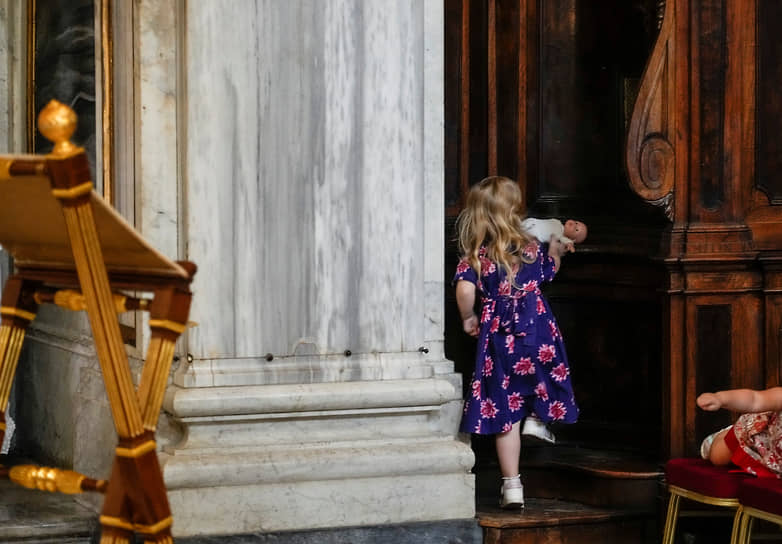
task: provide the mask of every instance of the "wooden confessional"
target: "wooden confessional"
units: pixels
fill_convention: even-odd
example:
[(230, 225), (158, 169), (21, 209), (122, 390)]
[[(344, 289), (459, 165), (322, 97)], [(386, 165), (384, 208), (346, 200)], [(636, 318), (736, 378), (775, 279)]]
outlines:
[[(782, 69), (779, 65), (782, 6), (774, 0), (446, 0), (446, 253), (446, 284), (450, 283), (456, 260), (453, 223), (470, 185), (493, 173), (518, 179), (532, 215), (582, 219), (591, 227), (585, 244), (564, 259), (562, 271), (547, 291), (567, 344), (574, 385), (582, 411), (579, 424), (556, 430), (564, 442), (650, 451), (658, 459), (695, 454), (701, 437), (731, 420), (729, 412), (705, 413), (696, 409), (695, 398), (700, 391), (738, 387), (765, 387), (779, 384), (782, 341), (782, 177), (779, 129), (782, 125)], [(473, 346), (461, 330), (451, 288), (446, 289), (446, 352), (469, 377)]]
[[(41, 304), (54, 304), (70, 310), (87, 311), (118, 439), (111, 476), (108, 481), (91, 479), (75, 472), (28, 465), (1, 468), (0, 472), (22, 486), (66, 493), (98, 491), (106, 494), (100, 518), (103, 543), (132, 543), (134, 532), (146, 542), (170, 543), (172, 519), (156, 450), (155, 431), (177, 339), (186, 327), (191, 298), (189, 286), (196, 269), (192, 263), (171, 261), (152, 248), (94, 190), (85, 151), (68, 141), (76, 126), (76, 116), (68, 107), (53, 100), (41, 112), (38, 123), (41, 133), (55, 144), (49, 155), (0, 156), (0, 195), (6, 207), (0, 217), (0, 245), (13, 256), (16, 272), (7, 281), (2, 296), (0, 338), (0, 438), (5, 431), (4, 416), (25, 332)], [(148, 351), (138, 387), (134, 386), (116, 314), (131, 311), (148, 311), (151, 334)], [(152, 299), (131, 297), (128, 292), (152, 292)]]
[(702, 391), (738, 387), (761, 388), (779, 385), (782, 326), (782, 172), (777, 167), (780, 161), (778, 130), (782, 125), (782, 103), (778, 95), (782, 77), (777, 55), (782, 51), (778, 38), (782, 26), (782, 6), (772, 0), (668, 1), (659, 37), (645, 73), (627, 137), (627, 168), (632, 189), (644, 200), (663, 208), (670, 223), (665, 229), (659, 254), (664, 265), (662, 350), (664, 451), (671, 456), (696, 454), (699, 441), (712, 430), (728, 423), (732, 415), (726, 412), (708, 413), (696, 409), (695, 398)]

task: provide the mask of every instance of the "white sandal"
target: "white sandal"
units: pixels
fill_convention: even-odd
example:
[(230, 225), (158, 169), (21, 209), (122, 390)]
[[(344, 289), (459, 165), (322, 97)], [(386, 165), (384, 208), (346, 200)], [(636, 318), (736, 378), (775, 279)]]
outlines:
[(513, 477), (503, 477), (503, 483), (501, 487), (501, 495), (500, 506), (504, 509), (519, 509), (524, 508), (524, 499), (523, 486), (520, 481), (520, 475)]
[(534, 415), (530, 415), (524, 419), (521, 434), (524, 436), (531, 436), (552, 444), (555, 444), (556, 440), (555, 436), (551, 430), (540, 419)]

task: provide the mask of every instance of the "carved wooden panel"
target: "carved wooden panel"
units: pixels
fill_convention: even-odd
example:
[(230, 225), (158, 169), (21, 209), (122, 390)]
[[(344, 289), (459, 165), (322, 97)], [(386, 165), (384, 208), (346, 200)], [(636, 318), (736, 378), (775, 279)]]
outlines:
[(766, 322), (765, 333), (766, 344), (765, 355), (766, 364), (765, 367), (765, 387), (774, 387), (782, 384), (782, 294), (778, 293), (767, 295), (765, 302), (765, 318)]
[[(704, 305), (695, 306), (695, 352), (694, 365), (690, 368), (695, 369), (695, 395), (708, 391), (724, 390), (730, 382), (732, 342), (731, 327), (731, 308), (729, 304)], [(702, 437), (730, 423), (730, 413), (726, 411), (709, 412), (695, 410), (694, 438)]]
[(633, 446), (650, 453), (659, 450), (660, 412), (661, 408), (662, 346), (657, 340), (661, 335), (661, 301), (657, 293), (662, 269), (643, 261), (628, 262), (623, 259), (583, 255), (577, 263), (566, 263), (556, 280), (544, 288), (565, 339), (576, 397), (581, 411), (578, 425), (558, 427), (555, 432), (564, 439), (590, 444), (598, 437), (602, 445)]
[(635, 103), (627, 132), (626, 163), (630, 186), (641, 198), (663, 209), (667, 218), (674, 220), (673, 198), (674, 170), (674, 133), (676, 126), (676, 112), (673, 106), (675, 87), (674, 59), (675, 51), (674, 47), (675, 13), (673, 2), (667, 2), (657, 42), (649, 59)]
[(695, 400), (701, 392), (741, 387), (760, 388), (764, 387), (764, 376), (759, 362), (762, 357), (763, 333), (762, 299), (757, 294), (733, 292), (722, 294), (691, 296), (687, 298), (685, 324), (687, 343), (685, 363), (686, 373), (685, 405), (686, 427), (684, 455), (697, 455), (700, 440), (708, 434), (728, 424), (733, 416), (728, 412), (706, 413), (696, 407)]
[(782, 127), (782, 100), (779, 95), (782, 84), (782, 65), (779, 61), (782, 56), (782, 41), (780, 37), (782, 30), (782, 4), (777, 0), (757, 0), (757, 37), (758, 41), (757, 56), (758, 71), (757, 92), (758, 113), (757, 118), (756, 176), (755, 187), (764, 192), (771, 204), (777, 206), (782, 204), (782, 138), (780, 138), (780, 127)]
[(530, 206), (534, 212), (547, 215), (594, 217), (594, 222), (623, 223), (626, 217), (634, 215), (633, 224), (650, 224), (649, 215), (629, 193), (622, 161), (626, 131), (625, 102), (632, 100), (657, 32), (655, 2), (593, 2), (582, 0), (549, 0), (538, 4), (540, 27), (538, 44), (539, 94), (534, 100), (539, 110), (527, 114), (536, 115), (539, 138), (537, 150), (528, 146), (527, 164), (537, 164), (535, 177), (529, 176)]
[(675, 452), (684, 452), (687, 420), (687, 404), (685, 369), (682, 360), (686, 360), (686, 354), (688, 334), (686, 328), (686, 300), (681, 290), (683, 275), (673, 268), (669, 273), (668, 295), (663, 301), (662, 315), (663, 319), (663, 334), (661, 340), (663, 352), (662, 363), (663, 378), (661, 394), (662, 404), (661, 416), (662, 430), (661, 450), (666, 453)]
[[(652, 203), (665, 206), (669, 217), (674, 223), (669, 251), (707, 254), (727, 251), (746, 254), (751, 251), (750, 237), (744, 222), (750, 193), (748, 184), (753, 172), (752, 156), (754, 121), (752, 114), (754, 102), (754, 0), (708, 0), (704, 1), (674, 0), (666, 2), (665, 17), (659, 38), (648, 64), (628, 132), (627, 166), (632, 188), (642, 198)], [(692, 238), (677, 239), (678, 230), (688, 228), (688, 224), (733, 224), (731, 228), (718, 227), (691, 247), (679, 247)], [(653, 142), (659, 147), (644, 153)], [(669, 149), (674, 156), (666, 159)]]
[(767, 257), (761, 258), (764, 266), (764, 274), (765, 310), (764, 314), (765, 322), (765, 387), (772, 387), (782, 385), (782, 262), (778, 256)]
[(449, 53), (446, 62), (446, 189), (447, 215), (456, 216), (468, 187), (487, 175), (505, 175), (518, 180), (527, 195), (530, 209), (536, 214), (592, 216), (621, 225), (625, 216), (657, 224), (627, 189), (623, 163), (627, 103), (631, 102), (657, 32), (658, 11), (656, 0), (594, 2), (586, 0), (446, 0), (446, 49)]
[[(669, 455), (694, 454), (702, 435), (723, 422), (713, 419), (725, 416), (700, 413), (694, 403), (699, 391), (732, 387), (760, 387), (779, 374), (770, 361), (778, 361), (779, 340), (771, 337), (779, 320), (775, 291), (769, 290), (770, 269), (758, 262), (759, 251), (782, 249), (782, 213), (771, 209), (766, 198), (752, 197), (756, 170), (756, 118), (761, 136), (775, 124), (771, 119), (763, 129), (764, 101), (772, 99), (774, 82), (763, 91), (763, 69), (757, 70), (756, 63), (767, 57), (773, 63), (775, 48), (763, 52), (763, 29), (757, 31), (761, 51), (756, 48), (756, 25), (762, 13), (778, 21), (772, 24), (782, 25), (782, 10), (756, 8), (756, 0), (668, 0), (660, 35), (646, 69), (630, 123), (626, 156), (631, 189), (646, 202), (665, 206), (673, 223), (660, 249), (668, 265), (667, 299), (663, 308), (664, 384), (664, 444)], [(772, 143), (767, 155), (776, 153)]]
[[(697, 147), (699, 160), (693, 187), (697, 192), (697, 201), (708, 210), (716, 210), (722, 203), (725, 197), (725, 189), (723, 185), (723, 168), (724, 160), (723, 139), (725, 95), (726, 45), (725, 23), (726, 9), (725, 0), (701, 0), (699, 9), (694, 10), (694, 18), (693, 25), (698, 29), (695, 33), (698, 37), (696, 54), (699, 62), (697, 69), (697, 86), (694, 92), (698, 99), (697, 117), (693, 120), (698, 129), (693, 135), (693, 147)], [(700, 191), (697, 186), (698, 178), (700, 182)]]

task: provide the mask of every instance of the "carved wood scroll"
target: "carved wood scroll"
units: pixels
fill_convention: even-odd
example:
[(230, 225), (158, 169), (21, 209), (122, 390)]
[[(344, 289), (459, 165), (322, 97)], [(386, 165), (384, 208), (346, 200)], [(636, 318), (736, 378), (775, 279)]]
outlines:
[(674, 58), (674, 1), (667, 1), (660, 33), (645, 71), (629, 124), (626, 151), (626, 163), (630, 186), (634, 192), (651, 204), (662, 207), (669, 220), (673, 221), (674, 175), (674, 158), (673, 135), (675, 128), (673, 103), (675, 87)]

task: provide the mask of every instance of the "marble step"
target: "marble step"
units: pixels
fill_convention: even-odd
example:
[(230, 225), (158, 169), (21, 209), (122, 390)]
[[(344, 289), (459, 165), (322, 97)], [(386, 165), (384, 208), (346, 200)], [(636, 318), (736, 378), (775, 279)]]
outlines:
[(6, 480), (0, 480), (0, 542), (11, 544), (89, 544), (97, 527), (98, 517), (96, 512), (80, 504), (71, 496), (22, 488)]

